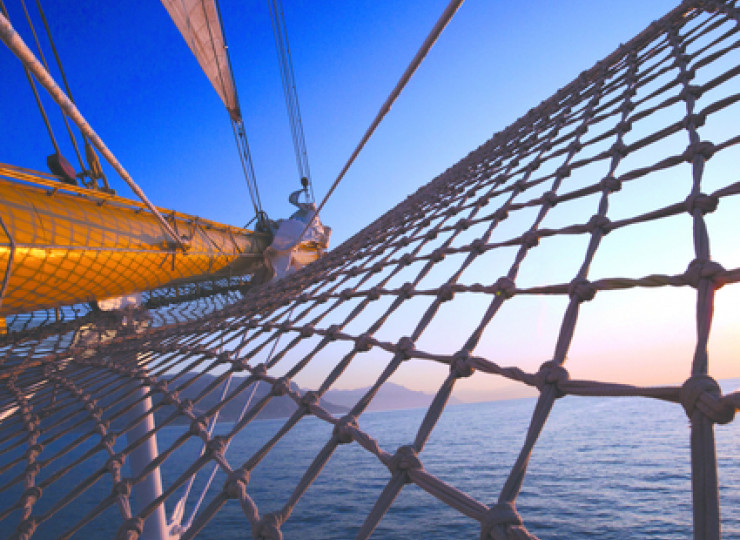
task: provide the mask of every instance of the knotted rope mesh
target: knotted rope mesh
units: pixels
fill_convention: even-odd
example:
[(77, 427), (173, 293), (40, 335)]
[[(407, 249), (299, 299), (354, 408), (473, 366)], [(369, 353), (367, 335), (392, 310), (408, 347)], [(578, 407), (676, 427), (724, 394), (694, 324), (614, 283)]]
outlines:
[[(2, 349), (0, 449), (0, 492), (18, 494), (14, 503), (0, 510), (0, 521), (10, 537), (29, 538), (43, 528), (68, 539), (104, 519), (119, 519), (118, 538), (139, 538), (147, 521), (165, 505), (170, 510), (196, 473), (215, 468), (227, 478), (219, 492), (207, 499), (190, 525), (179, 530), (182, 538), (194, 538), (228, 504), (240, 504), (253, 538), (282, 539), (281, 528), (334, 453), (356, 444), (377, 459), (378, 476), (385, 479), (375, 504), (365, 512), (356, 538), (368, 538), (405, 485), (412, 483), (480, 525), (481, 539), (534, 539), (516, 505), (529, 462), (552, 407), (561, 396), (638, 396), (680, 404), (690, 418), (692, 478), (695, 539), (720, 538), (720, 522), (713, 424), (732, 421), (740, 394), (723, 395), (710, 373), (708, 338), (716, 289), (736, 287), (740, 277), (737, 261), (712, 260), (710, 253), (711, 213), (732, 205), (740, 187), (736, 177), (740, 131), (736, 123), (719, 122), (739, 112), (740, 47), (736, 1), (687, 1), (555, 94), (325, 257), (283, 280), (250, 289), (213, 289), (212, 295), (103, 317), (85, 313), (50, 331), (10, 332)], [(570, 378), (565, 362), (584, 303), (596, 304), (607, 291), (672, 287), (693, 291), (697, 329), (690, 372), (682, 386), (647, 387)], [(511, 380), (540, 391), (522, 447), (503, 485), (492, 486), (489, 499), (481, 502), (424, 467), (424, 448), (457, 383), (467, 377)], [(563, 311), (558, 333), (539, 369), (500, 365), (480, 343), (507, 307), (535, 295), (560, 299)], [(413, 440), (397, 449), (384, 448), (363, 426), (363, 415), (381, 387), (404, 365), (413, 363), (417, 370), (441, 373), (439, 388)], [(334, 427), (281, 507), (261, 509), (250, 495), (250, 473), (303, 418), (310, 415)], [(693, 252), (676, 266), (670, 256), (660, 274), (591, 276), (611, 237), (657, 222), (668, 240), (687, 237)], [(228, 447), (277, 396), (289, 396), (297, 406), (270, 439), (246, 460), (229, 459)], [(345, 373), (369, 359), (380, 368), (368, 391), (345, 416), (330, 413), (321, 399)], [(192, 440), (203, 442), (203, 453), (182, 465), (177, 476), (163, 479), (163, 492), (147, 504), (135, 506), (130, 493), (163, 465), (182, 458), (182, 447)], [(555, 251), (543, 273), (565, 261), (571, 274), (554, 284), (533, 282), (528, 264), (557, 241), (579, 239), (581, 250)], [(172, 443), (160, 446), (158, 457), (133, 476), (123, 477), (123, 465), (167, 425), (179, 430)], [(61, 531), (54, 518), (101, 481), (111, 490)], [(243, 404), (243, 414), (219, 436), (210, 429), (221, 410), (234, 403)], [(455, 318), (457, 326), (442, 340), (432, 339), (436, 317)], [(308, 390), (300, 390), (294, 382), (315, 372), (323, 374)], [(640, 203), (627, 208), (615, 202), (642, 198)], [(271, 389), (260, 396), (253, 393), (257, 383)], [(158, 421), (142, 431), (154, 412)]]

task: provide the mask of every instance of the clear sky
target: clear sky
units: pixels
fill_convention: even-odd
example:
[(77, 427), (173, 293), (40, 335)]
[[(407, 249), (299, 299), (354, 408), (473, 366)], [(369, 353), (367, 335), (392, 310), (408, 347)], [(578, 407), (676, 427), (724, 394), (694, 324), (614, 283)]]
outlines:
[[(625, 0), (618, 2), (586, 0), (466, 1), (328, 204), (321, 219), (334, 229), (332, 244), (336, 246), (546, 98), (675, 6), (675, 0)], [(159, 1), (100, 1), (50, 2), (43, 2), (79, 109), (155, 204), (236, 225), (244, 225), (253, 216), (226, 112)], [(444, 8), (448, 0), (344, 1), (284, 0), (285, 15), (316, 196), (321, 198)], [(263, 205), (272, 219), (289, 215), (288, 193), (299, 187), (266, 1), (220, 0), (220, 4)], [(676, 290), (639, 297), (683, 310), (686, 316), (679, 325), (666, 308), (663, 318), (641, 308), (637, 293), (616, 293), (589, 318), (587, 306), (581, 321), (588, 339), (575, 341), (569, 360), (578, 375), (628, 380), (637, 368), (648, 374), (632, 382), (681, 381), (687, 371), (683, 363), (677, 375), (675, 357), (685, 335), (693, 336), (691, 298)], [(19, 63), (1, 46), (0, 161), (45, 171), (45, 157), (53, 151)], [(501, 321), (502, 331), (514, 332), (515, 340), (534, 340), (522, 330), (522, 321), (536, 313), (536, 342), (523, 366), (533, 370), (551, 350), (563, 307), (556, 301), (538, 300), (530, 308)], [(736, 290), (720, 296), (715, 338), (718, 352), (717, 377), (740, 376), (740, 370), (730, 357), (738, 329), (729, 314), (740, 298)], [(13, 23), (30, 46), (31, 38), (17, 0), (5, 0)], [(639, 334), (648, 321), (656, 330), (633, 341), (619, 342), (613, 339), (622, 324)], [(45, 99), (67, 159), (74, 160), (56, 109)], [(507, 365), (515, 352), (481, 344), (485, 353)], [(399, 373), (399, 382), (418, 388), (432, 388), (433, 384)], [(635, 355), (636, 342), (641, 351), (654, 350), (652, 369), (645, 370), (644, 354)], [(132, 196), (120, 179), (108, 169), (114, 187), (123, 196)], [(578, 364), (598, 350), (603, 363)], [(481, 390), (469, 381), (469, 397)]]

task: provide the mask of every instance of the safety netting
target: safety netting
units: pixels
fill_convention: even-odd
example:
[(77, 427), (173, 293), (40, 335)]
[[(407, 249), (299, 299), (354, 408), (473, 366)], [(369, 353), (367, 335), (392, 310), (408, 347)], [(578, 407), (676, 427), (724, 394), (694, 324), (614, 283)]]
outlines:
[[(44, 534), (62, 538), (90, 537), (101, 523), (115, 522), (118, 538), (147, 537), (173, 511), (166, 534), (195, 538), (229, 506), (243, 509), (243, 521), (229, 524), (258, 539), (276, 539), (309, 489), (332, 465), (329, 458), (354, 445), (375, 460), (377, 499), (358, 517), (357, 538), (369, 538), (404, 487), (411, 483), (479, 525), (481, 539), (534, 539), (515, 503), (527, 481), (528, 466), (551, 410), (562, 396), (638, 397), (677, 404), (691, 419), (690, 452), (675, 457), (691, 465), (695, 539), (720, 538), (720, 515), (713, 425), (731, 422), (740, 403), (740, 393), (723, 395), (710, 370), (713, 301), (739, 285), (740, 265), (731, 232), (737, 223), (740, 91), (740, 14), (735, 1), (687, 1), (614, 52), (339, 247), (299, 272), (259, 287), (214, 291), (216, 302), (192, 296), (112, 313), (71, 315), (55, 332), (6, 335), (0, 374), (0, 497), (13, 501), (0, 510), (3, 535), (24, 539)], [(653, 293), (669, 289), (682, 292), (696, 333), (674, 372), (685, 383), (658, 387), (578, 378), (568, 372), (570, 346), (597, 327), (588, 323), (589, 313), (623, 295), (660, 299)], [(425, 464), (425, 447), (457, 385), (505, 379), (539, 392), (513, 463), (458, 462), (480, 474), (504, 465), (508, 476), (481, 500)], [(411, 440), (399, 448), (387, 448), (363, 426), (363, 416), (384, 384), (406, 369), (436, 380), (438, 391)], [(255, 469), (310, 415), (331, 428), (285, 499), (271, 505), (255, 500)], [(287, 397), (295, 407), (247, 457), (228, 452), (270, 402)], [(345, 413), (331, 413), (323, 397), (350, 373), (373, 373), (366, 393)], [(526, 310), (537, 299), (546, 299), (560, 321), (547, 340), (532, 330), (539, 312)], [(220, 483), (200, 501), (190, 490), (195, 474), (209, 475), (214, 466)], [(519, 333), (497, 322), (520, 309)], [(212, 429), (228, 406), (240, 411), (216, 431)], [(302, 537), (321, 538), (321, 518)], [(522, 359), (529, 340), (539, 343), (533, 358)], [(83, 505), (80, 501), (102, 485), (104, 494)], [(158, 451), (141, 463), (158, 436)], [(602, 355), (594, 352), (587, 362), (603, 364)], [(614, 328), (611, 335), (618, 341), (624, 328)], [(194, 442), (203, 452), (184, 452)], [(164, 429), (176, 432), (163, 440)]]

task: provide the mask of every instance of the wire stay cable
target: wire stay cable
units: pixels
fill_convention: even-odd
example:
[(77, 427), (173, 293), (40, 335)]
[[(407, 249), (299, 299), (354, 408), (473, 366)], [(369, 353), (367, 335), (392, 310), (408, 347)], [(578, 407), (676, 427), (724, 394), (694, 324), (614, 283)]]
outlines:
[[(317, 209), (314, 217), (318, 218), (325, 205), (361, 151), (404, 88), (421, 63), (427, 55), (439, 36), (462, 4), (464, 0), (451, 0), (396, 85), (381, 107), (378, 113), (326, 194)], [(295, 245), (299, 244), (314, 220), (310, 220), (298, 238)]]

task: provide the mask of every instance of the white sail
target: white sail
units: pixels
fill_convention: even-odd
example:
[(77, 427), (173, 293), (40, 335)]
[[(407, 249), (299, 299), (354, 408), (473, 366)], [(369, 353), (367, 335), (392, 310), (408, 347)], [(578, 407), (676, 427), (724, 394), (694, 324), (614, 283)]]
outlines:
[(232, 77), (220, 22), (219, 12), (214, 0), (162, 0), (162, 3), (171, 17), (234, 120), (241, 120), (234, 82)]

